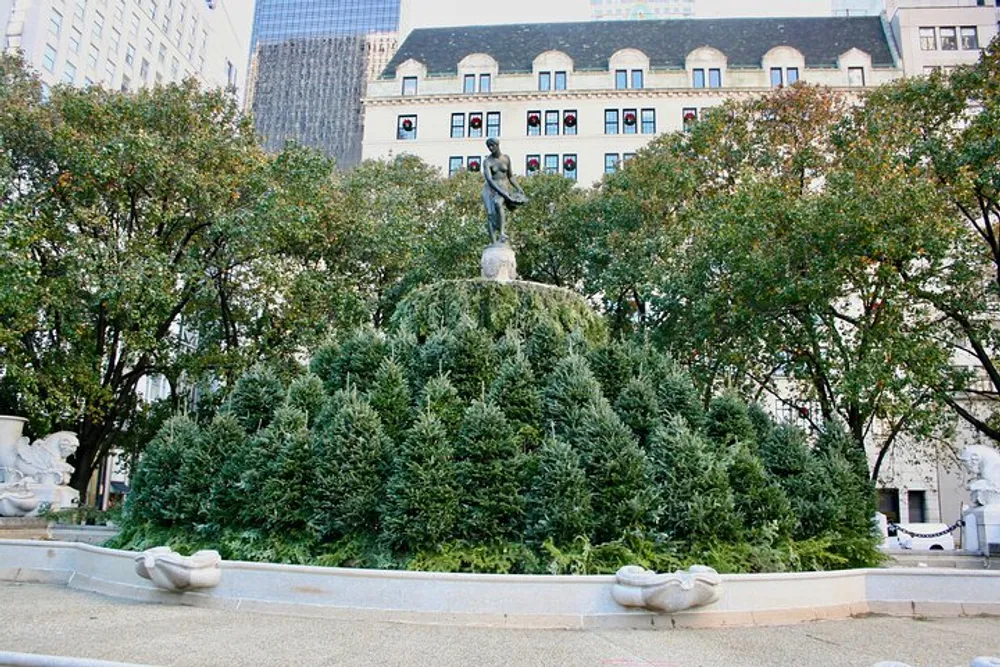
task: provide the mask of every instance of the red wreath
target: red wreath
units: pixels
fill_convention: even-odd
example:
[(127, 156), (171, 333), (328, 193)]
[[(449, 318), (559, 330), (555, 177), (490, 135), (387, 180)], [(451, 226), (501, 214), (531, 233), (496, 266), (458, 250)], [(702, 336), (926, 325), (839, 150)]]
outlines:
[(567, 114), (564, 119), (564, 124), (568, 127), (575, 127), (577, 120), (574, 114)]
[(414, 122), (410, 119), (405, 119), (402, 123), (402, 128), (408, 132), (414, 129)]
[(529, 171), (537, 171), (540, 165), (539, 160), (535, 158), (531, 158), (528, 162), (527, 166)]
[(478, 172), (480, 169), (480, 164), (478, 160), (470, 160), (468, 166), (469, 170), (473, 172)]
[(470, 127), (474, 129), (479, 129), (482, 125), (482, 118), (478, 116), (474, 116), (470, 118)]
[(575, 171), (576, 167), (576, 161), (571, 158), (567, 158), (564, 162), (564, 166), (565, 170), (570, 171)]
[(635, 125), (636, 121), (636, 115), (633, 113), (627, 113), (624, 117), (624, 121), (626, 125), (631, 126)]
[(688, 111), (690, 112), (685, 113), (684, 116), (684, 121), (687, 122), (691, 122), (695, 120), (696, 120), (696, 114), (693, 112)]
[(536, 114), (530, 114), (528, 117), (528, 125), (532, 127), (537, 127), (540, 125), (541, 121), (540, 115)]
[(810, 412), (808, 408), (806, 407), (800, 407), (799, 409), (798, 407), (798, 412), (799, 416), (803, 419), (807, 419), (809, 416)]

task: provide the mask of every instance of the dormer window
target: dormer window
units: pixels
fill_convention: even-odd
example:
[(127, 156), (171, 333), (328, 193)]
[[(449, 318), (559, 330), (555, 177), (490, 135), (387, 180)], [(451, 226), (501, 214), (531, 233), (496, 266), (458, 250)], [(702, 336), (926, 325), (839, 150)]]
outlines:
[(463, 93), (468, 94), (472, 94), (476, 92), (476, 75), (472, 74), (466, 74), (463, 79)]
[(560, 91), (567, 89), (567, 72), (563, 71), (556, 71), (554, 74), (554, 86), (555, 90)]
[(402, 85), (402, 96), (412, 96), (417, 95), (418, 85), (418, 78), (414, 76), (408, 76), (403, 78)]
[(539, 73), (538, 84), (538, 91), (547, 91), (551, 90), (552, 83), (552, 79), (551, 72), (546, 71)]

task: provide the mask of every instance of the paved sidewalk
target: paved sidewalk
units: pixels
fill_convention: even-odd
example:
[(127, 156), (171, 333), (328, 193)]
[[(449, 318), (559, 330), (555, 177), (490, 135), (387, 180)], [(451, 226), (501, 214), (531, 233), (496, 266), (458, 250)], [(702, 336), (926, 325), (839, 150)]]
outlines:
[(965, 667), (977, 655), (1000, 655), (1000, 618), (917, 620), (878, 617), (783, 627), (699, 630), (641, 631), (553, 631), (467, 628), (339, 621), (126, 602), (50, 585), (0, 583), (0, 650), (141, 663), (163, 667), (257, 666), (528, 667), (751, 667), (777, 665), (803, 667), (868, 667), (881, 660), (899, 660), (918, 667)]

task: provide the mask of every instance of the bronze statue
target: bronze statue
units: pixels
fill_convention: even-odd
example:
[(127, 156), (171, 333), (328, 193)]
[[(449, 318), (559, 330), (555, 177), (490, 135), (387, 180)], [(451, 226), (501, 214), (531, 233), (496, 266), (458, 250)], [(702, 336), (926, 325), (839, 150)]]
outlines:
[(483, 190), (483, 198), (487, 213), (487, 230), (491, 244), (505, 243), (509, 240), (506, 231), (506, 212), (515, 210), (519, 206), (525, 203), (529, 200), (516, 182), (509, 156), (501, 153), (499, 139), (489, 138), (486, 143), (491, 155), (485, 159), (483, 172), (485, 179)]

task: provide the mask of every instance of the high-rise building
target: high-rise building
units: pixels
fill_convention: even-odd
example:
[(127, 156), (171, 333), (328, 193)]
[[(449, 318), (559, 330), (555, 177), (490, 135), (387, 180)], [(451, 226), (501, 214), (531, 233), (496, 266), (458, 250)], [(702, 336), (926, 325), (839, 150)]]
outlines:
[(365, 94), (367, 80), (376, 76), (387, 64), (395, 51), (400, 14), (400, 0), (258, 0), (254, 23), (249, 104), (265, 146), (270, 150), (279, 150), (289, 139), (316, 148), (333, 157), (344, 167), (360, 161), (363, 129), (363, 111), (361, 101)]
[(244, 67), (248, 57), (253, 14), (253, 5), (245, 0), (0, 0), (0, 45), (6, 50), (19, 49), (38, 72), (45, 86), (60, 83), (83, 86), (99, 84), (109, 88), (127, 90), (194, 77), (209, 87), (228, 87), (242, 93), (245, 81)]

